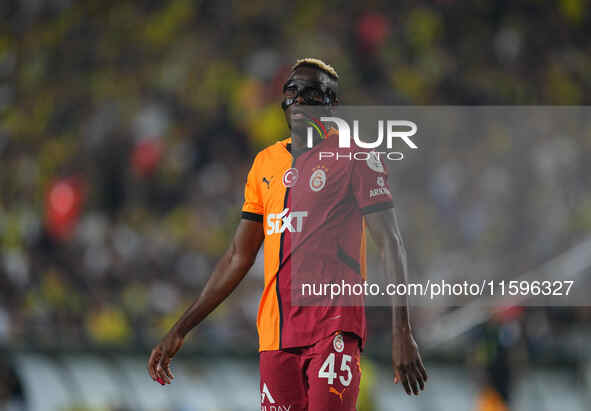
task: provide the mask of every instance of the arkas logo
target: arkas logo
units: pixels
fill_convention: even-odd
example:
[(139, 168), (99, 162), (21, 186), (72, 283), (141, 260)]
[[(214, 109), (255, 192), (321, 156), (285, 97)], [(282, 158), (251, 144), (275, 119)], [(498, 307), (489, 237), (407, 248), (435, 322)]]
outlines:
[[(378, 120), (378, 135), (374, 141), (366, 142), (360, 139), (359, 134), (359, 120), (353, 120), (353, 139), (357, 148), (373, 150), (383, 145), (385, 139), (387, 149), (390, 150), (394, 147), (394, 139), (401, 139), (410, 149), (417, 149), (418, 147), (410, 138), (417, 133), (418, 127), (414, 122), (406, 120)], [(335, 124), (339, 135), (339, 148), (351, 148), (351, 128), (345, 119), (337, 117), (320, 117), (321, 122), (330, 122)], [(349, 153), (347, 156), (337, 152), (319, 152), (319, 159), (326, 158), (330, 158), (356, 160), (367, 160), (366, 152)], [(379, 157), (383, 155), (392, 160), (402, 160), (404, 156), (402, 152), (386, 151), (388, 152), (381, 152), (371, 151)], [(307, 132), (307, 144), (308, 148), (313, 148), (314, 134), (315, 127), (308, 127)]]
[(369, 196), (371, 198), (381, 195), (392, 195), (387, 187), (385, 187), (385, 183), (384, 176), (378, 176), (376, 182), (379, 187), (374, 189), (370, 189)]
[(370, 189), (369, 193), (369, 197), (370, 199), (377, 196), (384, 195), (391, 195), (391, 193), (387, 187), (378, 187), (380, 188)]
[(287, 230), (289, 232), (301, 232), (303, 227), (303, 219), (308, 216), (308, 211), (291, 211), (290, 213), (288, 207), (279, 213), (271, 213), (267, 215), (267, 235), (270, 235), (278, 233), (282, 233)]

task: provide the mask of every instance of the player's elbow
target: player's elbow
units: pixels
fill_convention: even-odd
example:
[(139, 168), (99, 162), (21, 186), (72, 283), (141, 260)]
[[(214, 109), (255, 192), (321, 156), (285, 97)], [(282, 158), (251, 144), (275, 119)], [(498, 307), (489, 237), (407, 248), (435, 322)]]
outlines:
[(230, 259), (231, 264), (234, 269), (243, 272), (247, 272), (251, 268), (255, 261), (256, 256), (252, 256), (248, 254), (236, 251), (231, 254)]

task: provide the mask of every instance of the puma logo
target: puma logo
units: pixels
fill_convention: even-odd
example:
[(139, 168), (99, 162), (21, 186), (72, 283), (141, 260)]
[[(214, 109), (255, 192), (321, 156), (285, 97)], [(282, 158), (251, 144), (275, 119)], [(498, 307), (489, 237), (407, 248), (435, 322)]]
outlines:
[(347, 388), (343, 388), (342, 392), (337, 391), (333, 386), (329, 387), (329, 393), (332, 393), (336, 395), (340, 398), (341, 401), (343, 401), (343, 395), (346, 389)]
[[(269, 190), (270, 186), (270, 180), (268, 180), (265, 176), (264, 178), (263, 176), (262, 181), (267, 184), (267, 187)], [(273, 176), (271, 176), (270, 178), (272, 181), (273, 177)]]

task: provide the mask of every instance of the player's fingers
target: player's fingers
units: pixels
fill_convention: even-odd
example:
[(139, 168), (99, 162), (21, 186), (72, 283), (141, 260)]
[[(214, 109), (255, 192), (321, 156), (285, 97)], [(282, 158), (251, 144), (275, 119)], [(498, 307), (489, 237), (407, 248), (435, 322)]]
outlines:
[(163, 364), (163, 366), (164, 370), (168, 377), (172, 380), (174, 379), (174, 375), (172, 373), (170, 369), (170, 359)]
[(168, 378), (162, 368), (159, 368), (158, 373), (158, 380), (161, 384), (162, 385), (170, 384), (170, 382)]
[(418, 365), (417, 367), (415, 363), (415, 365), (413, 371), (413, 373), (418, 384), (419, 388), (421, 391), (424, 390), (424, 381), (421, 374), (418, 369)]
[(408, 395), (411, 395), (411, 390), (408, 378), (407, 370), (405, 366), (400, 366), (399, 365), (398, 370), (400, 376), (400, 380), (405, 390)]
[(170, 380), (173, 380), (174, 378), (174, 376), (171, 371), (169, 366), (168, 364), (165, 368), (165, 371)]
[(152, 360), (149, 360), (147, 366), (147, 370), (150, 376), (153, 380), (155, 380), (155, 376), (153, 372), (153, 367), (151, 361)]
[(420, 355), (416, 361), (417, 368), (422, 378), (425, 382), (428, 380), (428, 376), (424, 366), (422, 362)]
[(414, 395), (418, 395), (419, 391), (417, 382), (416, 375), (412, 369), (410, 369), (408, 373), (408, 379), (411, 390)]
[(407, 377), (405, 376), (403, 377), (402, 378), (402, 384), (405, 390), (405, 391), (408, 395), (412, 395), (411, 392), (410, 385)]
[(165, 384), (169, 384), (170, 382), (170, 381), (164, 370), (164, 368), (162, 364), (162, 362), (159, 362), (156, 369), (158, 377), (159, 377), (163, 380)]
[(155, 349), (153, 349), (148, 362), (148, 371), (153, 380), (157, 380), (156, 369), (156, 364), (158, 363), (159, 359), (159, 352)]

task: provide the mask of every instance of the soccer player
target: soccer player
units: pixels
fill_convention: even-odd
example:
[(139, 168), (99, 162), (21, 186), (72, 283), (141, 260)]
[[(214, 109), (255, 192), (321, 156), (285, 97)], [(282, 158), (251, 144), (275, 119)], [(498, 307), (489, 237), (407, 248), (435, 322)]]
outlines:
[[(346, 154), (362, 152), (359, 148), (339, 148), (338, 132), (318, 124), (311, 149), (306, 142), (310, 118), (305, 109), (310, 107), (331, 110), (338, 102), (338, 75), (332, 67), (317, 59), (302, 59), (294, 65), (284, 86), (282, 107), (291, 131), (290, 138), (279, 141), (258, 153), (248, 174), (241, 220), (229, 248), (217, 264), (201, 294), (152, 351), (148, 364), (150, 376), (162, 384), (170, 384), (173, 378), (169, 362), (182, 346), (185, 336), (225, 299), (239, 283), (253, 264), (260, 247), (264, 243), (264, 286), (257, 319), (260, 353), (261, 410), (355, 410), (361, 375), (359, 357), (366, 340), (366, 324), (363, 300), (341, 299), (339, 303), (304, 298), (298, 299), (299, 286), (307, 281), (361, 283), (365, 277), (365, 226), (369, 230), (382, 255), (385, 271), (395, 283), (407, 282), (406, 255), (388, 187), (386, 171), (378, 157), (370, 156), (365, 160), (346, 160)], [(395, 383), (401, 382), (408, 395), (417, 394), (424, 388), (427, 375), (412, 333), (406, 299), (398, 297), (392, 304), (392, 363)], [(319, 160), (318, 150), (342, 155)]]

